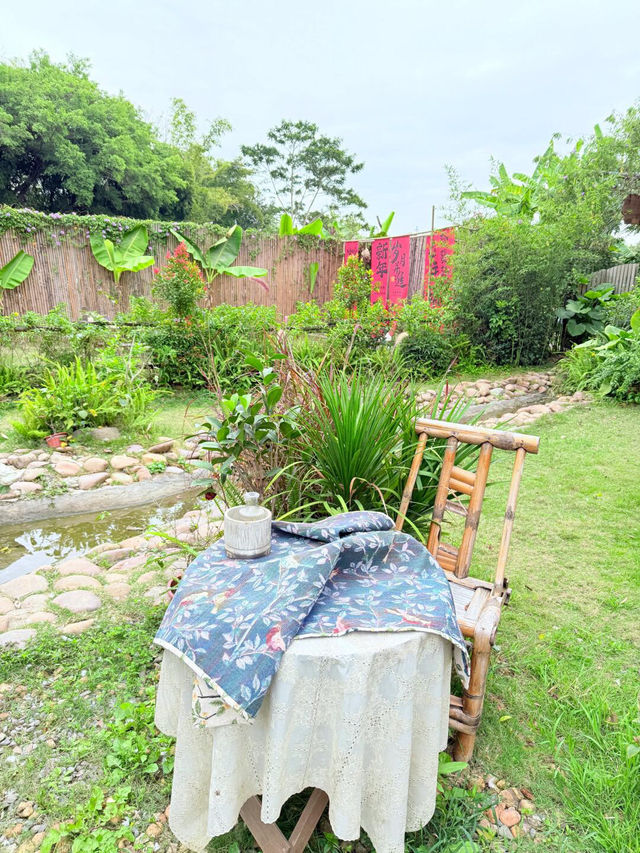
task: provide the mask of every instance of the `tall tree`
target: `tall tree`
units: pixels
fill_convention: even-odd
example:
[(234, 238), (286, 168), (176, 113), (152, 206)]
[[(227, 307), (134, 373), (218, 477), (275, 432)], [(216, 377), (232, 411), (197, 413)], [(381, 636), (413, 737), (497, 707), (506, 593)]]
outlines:
[(160, 140), (154, 127), (142, 119), (138, 110), (122, 96), (109, 96), (90, 79), (88, 62), (71, 57), (66, 64), (54, 64), (45, 53), (34, 53), (26, 65), (0, 64), (0, 202), (27, 205), (46, 211), (118, 214), (140, 218), (183, 219), (191, 190), (184, 161), (175, 147)]
[(214, 151), (220, 144), (221, 136), (232, 129), (228, 121), (221, 118), (214, 120), (203, 134), (199, 134), (196, 115), (181, 98), (173, 98), (169, 137), (171, 143), (181, 151), (189, 177), (191, 201), (185, 218), (196, 222), (213, 221), (219, 224), (230, 226), (237, 222), (242, 228), (266, 226), (268, 211), (260, 204), (257, 189), (250, 179), (251, 170), (238, 158), (230, 162), (214, 157)]
[(330, 205), (343, 211), (347, 208), (365, 209), (366, 203), (347, 184), (348, 177), (360, 171), (364, 164), (357, 161), (355, 157), (344, 149), (342, 139), (330, 137), (320, 134), (318, 126), (314, 123), (303, 121), (293, 122), (284, 120), (267, 133), (267, 143), (241, 147), (242, 153), (263, 180), (265, 191), (272, 197), (276, 210), (290, 215), (296, 224), (304, 224), (315, 215), (323, 213)]

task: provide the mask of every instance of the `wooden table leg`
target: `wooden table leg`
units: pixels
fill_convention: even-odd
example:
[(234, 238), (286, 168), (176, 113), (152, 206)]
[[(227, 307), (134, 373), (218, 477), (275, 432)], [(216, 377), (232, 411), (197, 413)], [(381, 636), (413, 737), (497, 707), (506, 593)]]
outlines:
[(290, 853), (291, 849), (289, 842), (275, 823), (271, 824), (264, 823), (261, 818), (261, 801), (258, 796), (253, 796), (245, 803), (240, 811), (241, 816), (263, 853)]
[(327, 794), (320, 789), (316, 788), (313, 791), (290, 837), (289, 841), (292, 853), (303, 853), (307, 843), (320, 819), (329, 800)]
[(261, 799), (257, 796), (251, 797), (243, 806), (240, 812), (241, 816), (263, 853), (303, 853), (308, 841), (312, 834), (329, 801), (327, 794), (323, 791), (316, 788), (312, 793), (296, 824), (291, 836), (288, 840), (275, 823), (271, 824), (264, 823), (261, 818)]

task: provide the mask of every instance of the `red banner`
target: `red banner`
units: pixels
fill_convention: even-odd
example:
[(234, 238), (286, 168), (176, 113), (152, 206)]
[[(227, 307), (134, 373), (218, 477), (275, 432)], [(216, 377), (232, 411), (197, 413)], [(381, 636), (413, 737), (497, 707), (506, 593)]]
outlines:
[(382, 300), (386, 308), (387, 300), (387, 296), (389, 272), (389, 239), (373, 240), (372, 247), (371, 267), (372, 273), (372, 282), (371, 305), (380, 300)]
[(389, 259), (389, 303), (393, 304), (407, 298), (408, 294), (410, 261), (410, 240), (409, 236), (398, 237), (392, 238), (390, 242)]
[(447, 228), (434, 232), (432, 236), (427, 234), (425, 252), (424, 297), (433, 303), (435, 299), (433, 287), (444, 279), (449, 281), (452, 276), (452, 269), (450, 259), (453, 252), (453, 247), (455, 240), (454, 228)]
[(349, 257), (354, 255), (358, 256), (359, 245), (359, 241), (347, 241), (344, 245), (344, 263), (346, 263)]

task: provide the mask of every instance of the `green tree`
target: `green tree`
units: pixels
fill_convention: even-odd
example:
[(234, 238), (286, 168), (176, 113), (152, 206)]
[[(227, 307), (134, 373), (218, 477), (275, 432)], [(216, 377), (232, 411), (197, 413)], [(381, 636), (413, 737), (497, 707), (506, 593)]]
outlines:
[(267, 143), (241, 147), (242, 153), (263, 181), (265, 191), (269, 194), (278, 213), (288, 213), (297, 225), (304, 224), (316, 216), (325, 215), (327, 207), (332, 206), (342, 211), (346, 208), (366, 208), (366, 203), (347, 184), (348, 177), (360, 171), (364, 165), (344, 149), (341, 138), (333, 138), (320, 134), (318, 126), (314, 123), (303, 121), (293, 122), (284, 120), (267, 133)]
[(256, 187), (250, 179), (251, 171), (238, 157), (232, 161), (215, 158), (214, 151), (219, 146), (221, 137), (233, 128), (227, 120), (219, 118), (211, 122), (205, 133), (199, 135), (196, 115), (181, 98), (173, 98), (169, 137), (171, 143), (181, 152), (189, 177), (191, 202), (185, 218), (197, 222), (213, 221), (219, 224), (231, 226), (237, 223), (243, 228), (256, 227), (265, 227), (270, 218), (269, 210), (261, 205)]
[(26, 65), (0, 64), (0, 202), (25, 205), (47, 211), (117, 214), (140, 218), (182, 218), (189, 203), (190, 187), (182, 158), (176, 148), (161, 141), (153, 127), (143, 120), (138, 110), (121, 95), (111, 97), (89, 78), (88, 62), (71, 57), (66, 64), (54, 64), (45, 53), (34, 53)]

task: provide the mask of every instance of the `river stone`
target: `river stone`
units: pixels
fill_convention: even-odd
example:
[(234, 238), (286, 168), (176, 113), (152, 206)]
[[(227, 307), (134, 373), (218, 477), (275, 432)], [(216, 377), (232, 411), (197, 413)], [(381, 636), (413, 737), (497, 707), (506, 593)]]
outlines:
[(73, 574), (58, 579), (54, 584), (55, 591), (63, 591), (81, 589), (101, 589), (101, 584), (93, 577), (77, 574)]
[(94, 611), (101, 607), (101, 601), (95, 593), (83, 590), (73, 590), (61, 594), (55, 597), (52, 603), (73, 613), (78, 613)]
[(23, 455), (12, 454), (7, 458), (7, 462), (14, 467), (20, 469), (25, 469), (31, 462), (36, 461), (36, 457), (34, 453), (28, 453)]
[(28, 641), (34, 637), (36, 633), (35, 629), (23, 629), (21, 630), (13, 630), (0, 634), (0, 646), (15, 645), (21, 649), (25, 648)]
[(132, 444), (126, 448), (127, 453), (138, 454), (144, 452), (144, 447), (139, 444)]
[(17, 469), (13, 466), (2, 463), (0, 463), (0, 485), (5, 486), (9, 486), (22, 478), (22, 471)]
[(28, 468), (24, 473), (22, 478), (22, 482), (34, 482), (45, 473), (43, 469), (34, 469)]
[(139, 534), (128, 538), (121, 541), (118, 546), (120, 548), (145, 549), (147, 544), (147, 539), (141, 534)]
[(122, 471), (115, 471), (111, 476), (111, 482), (118, 485), (129, 485), (135, 481), (132, 476)]
[(100, 473), (90, 473), (82, 475), (78, 478), (78, 487), (82, 490), (89, 490), (95, 487), (102, 485), (108, 477), (107, 473), (102, 472)]
[(23, 628), (31, 625), (45, 623), (51, 623), (56, 621), (56, 616), (52, 613), (48, 611), (35, 611), (19, 610), (16, 614), (9, 617), (9, 626), (10, 630)]
[(69, 459), (57, 463), (54, 467), (55, 472), (62, 477), (75, 477), (82, 473), (82, 467), (77, 463)]
[(556, 400), (553, 400), (548, 405), (549, 411), (553, 413), (558, 413), (563, 411), (564, 407), (562, 403)]
[(148, 468), (144, 466), (139, 466), (141, 467), (136, 468), (134, 473), (138, 481), (143, 481), (152, 479), (152, 475)]
[(163, 598), (168, 591), (166, 586), (154, 586), (147, 590), (144, 594), (145, 597), (151, 599), (153, 604), (159, 604), (163, 603)]
[(129, 584), (124, 582), (109, 583), (105, 588), (105, 592), (112, 598), (117, 601), (121, 601), (127, 598), (131, 588)]
[(126, 582), (129, 577), (125, 574), (114, 572), (109, 571), (105, 577), (105, 581), (107, 585)]
[(148, 465), (154, 462), (160, 462), (166, 465), (166, 458), (161, 454), (149, 452), (143, 454), (141, 460), (144, 465)]
[(4, 615), (12, 610), (13, 610), (13, 603), (11, 599), (5, 596), (0, 596), (0, 616)]
[(77, 575), (82, 575), (95, 576), (100, 574), (102, 570), (95, 564), (85, 557), (79, 557), (66, 560), (57, 566), (57, 570), (62, 576)]
[(107, 443), (108, 442), (119, 439), (121, 435), (120, 430), (114, 427), (99, 427), (88, 430), (88, 434), (93, 440)]
[(0, 585), (0, 593), (14, 599), (24, 598), (31, 594), (40, 593), (48, 590), (48, 585), (46, 579), (35, 573), (31, 573), (14, 579)]
[(174, 439), (169, 439), (156, 444), (149, 448), (149, 453), (162, 454), (169, 452), (172, 448), (174, 443)]
[(124, 455), (114, 455), (111, 460), (111, 467), (117, 470), (122, 470), (139, 464), (137, 459), (133, 457)]
[(59, 629), (60, 633), (71, 635), (78, 635), (89, 629), (94, 623), (95, 619), (91, 618), (85, 620), (69, 623), (60, 628)]
[(93, 456), (95, 457), (90, 457), (83, 461), (83, 468), (88, 472), (93, 474), (105, 471), (108, 467), (108, 461), (102, 458)]
[(164, 473), (169, 474), (181, 474), (183, 473), (183, 469), (177, 466), (167, 466), (164, 472)]
[(30, 595), (22, 600), (21, 607), (24, 609), (32, 611), (39, 611), (46, 607), (48, 601), (51, 596), (48, 594), (40, 593), (38, 594)]
[(157, 582), (158, 578), (157, 572), (153, 571), (149, 571), (140, 575), (137, 579), (137, 583), (143, 585), (147, 585), (153, 582)]
[(21, 495), (34, 493), (42, 490), (42, 485), (35, 482), (27, 482), (19, 481), (12, 484), (11, 489), (12, 491)]
[(133, 549), (129, 548), (117, 548), (109, 551), (102, 552), (101, 559), (108, 563), (109, 565), (113, 565), (119, 561), (123, 560), (131, 555)]
[(144, 555), (138, 555), (120, 560), (111, 567), (117, 572), (127, 572), (145, 563), (148, 556)]

